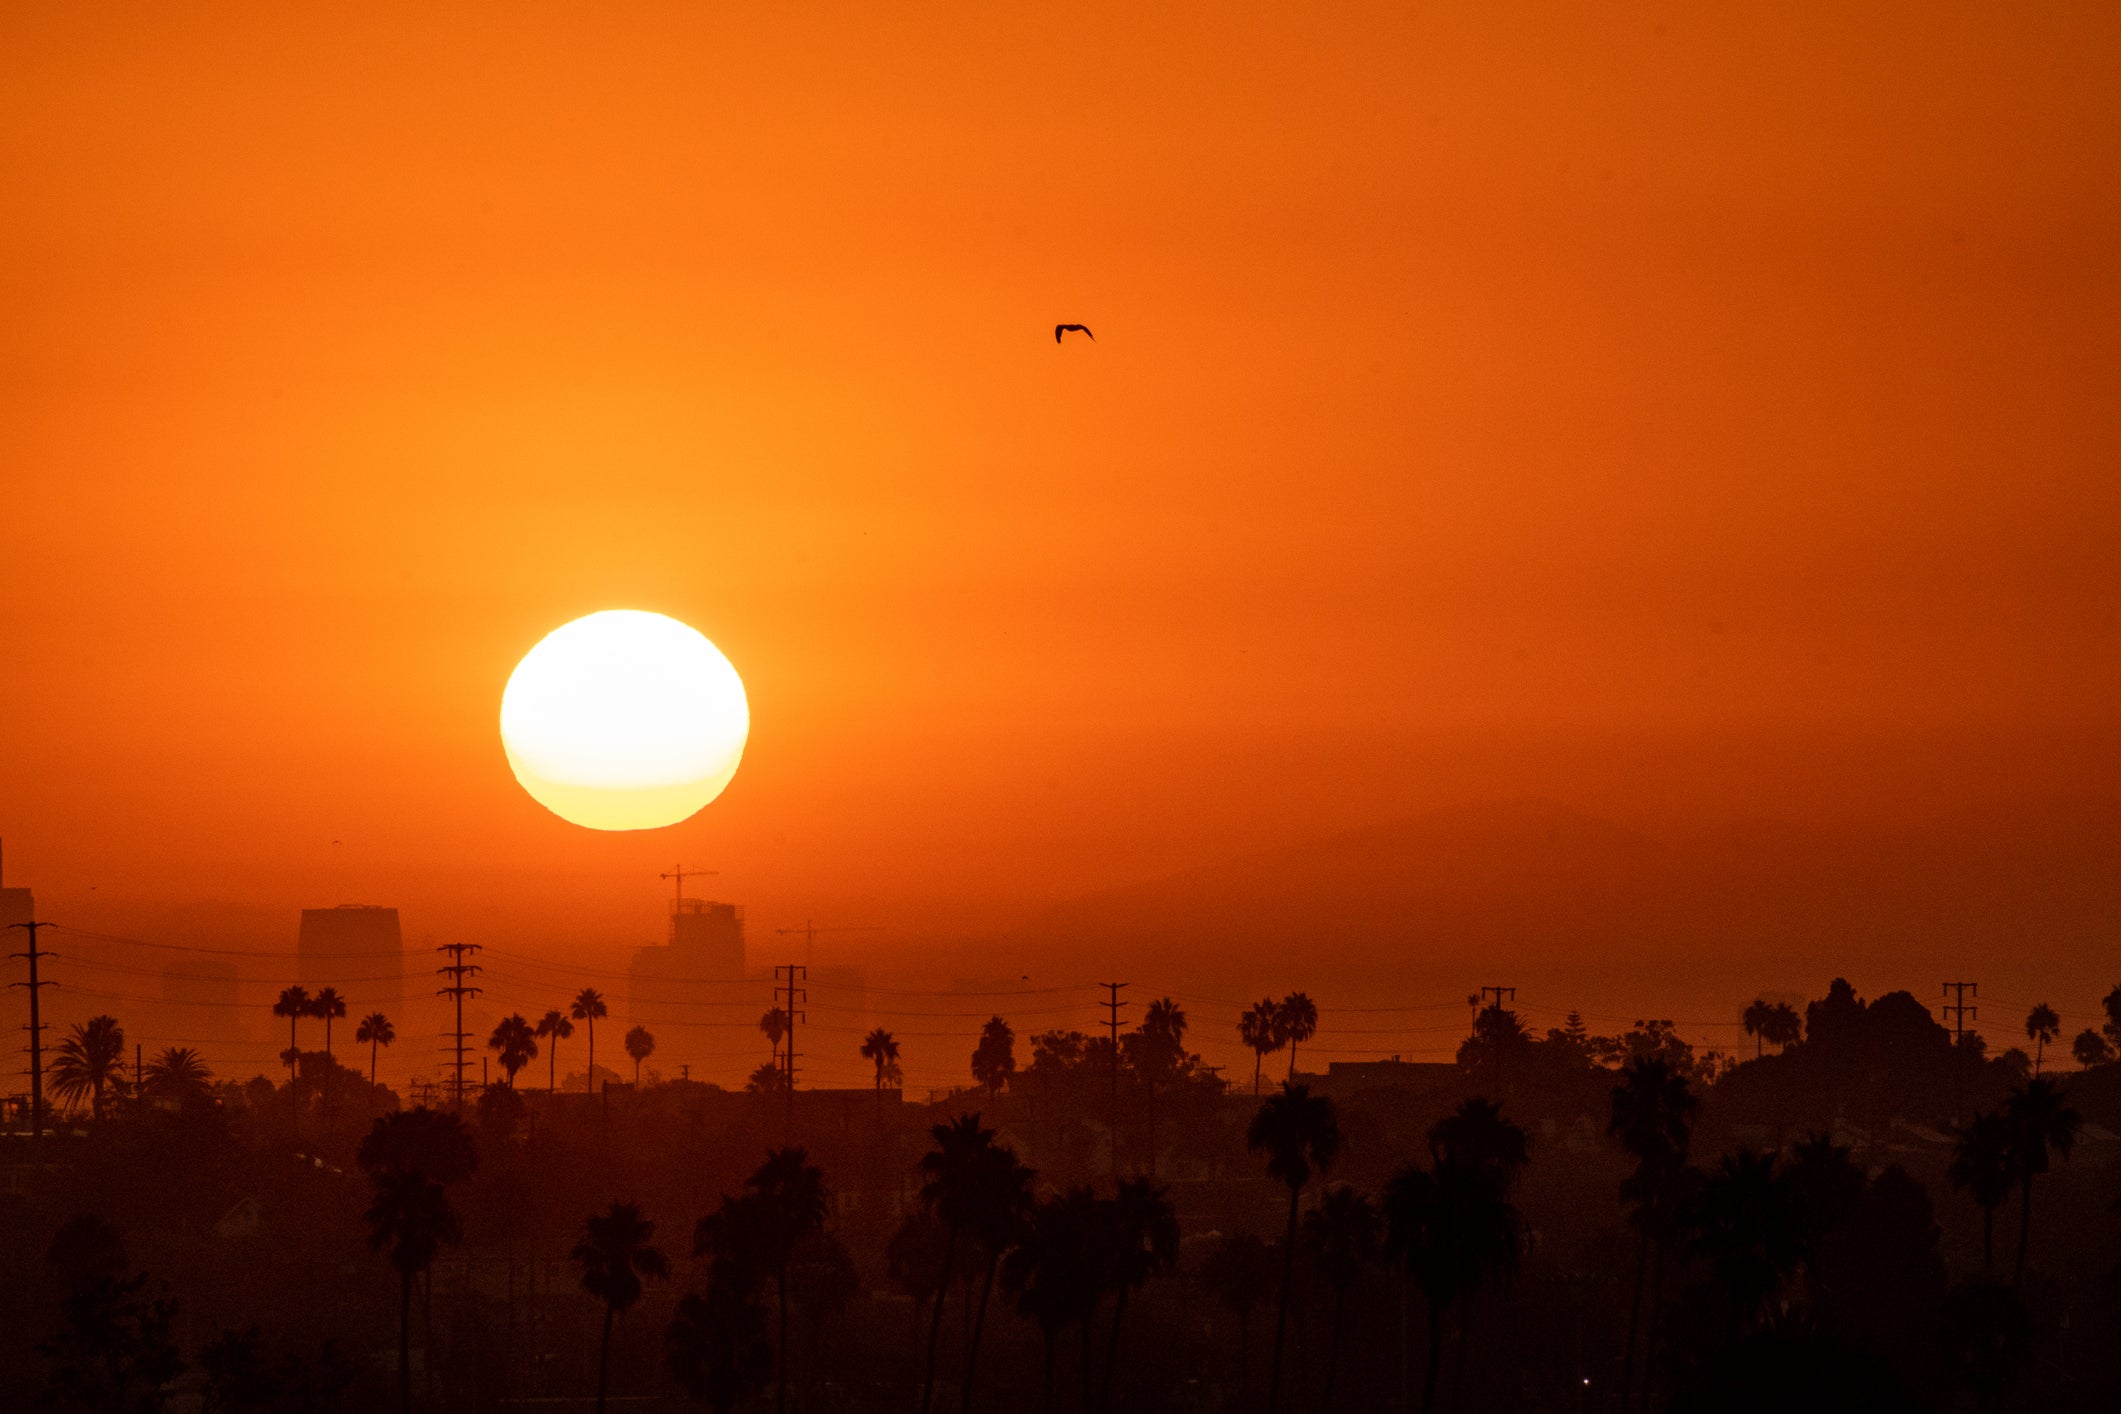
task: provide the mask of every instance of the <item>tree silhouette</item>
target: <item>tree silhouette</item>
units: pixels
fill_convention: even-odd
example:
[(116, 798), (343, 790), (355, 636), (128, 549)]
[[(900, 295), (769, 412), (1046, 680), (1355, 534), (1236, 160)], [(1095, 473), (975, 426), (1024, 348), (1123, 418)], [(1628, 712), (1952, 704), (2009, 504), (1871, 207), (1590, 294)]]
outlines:
[(569, 1016), (556, 1008), (546, 1012), (534, 1026), (534, 1035), (547, 1043), (545, 1047), (548, 1058), (548, 1094), (556, 1094), (556, 1058), (558, 1041), (572, 1037), (574, 1027)]
[(421, 1106), (408, 1110), (399, 1110), (377, 1119), (355, 1152), (358, 1165), (376, 1179), (391, 1173), (418, 1173), (444, 1185), (460, 1182), (477, 1168), (477, 1150), (468, 1127), (453, 1113)]
[(769, 1096), (781, 1094), (787, 1085), (786, 1073), (776, 1061), (759, 1065), (746, 1080), (746, 1092)]
[(1301, 1194), (1314, 1172), (1329, 1169), (1338, 1155), (1342, 1142), (1334, 1105), (1329, 1098), (1312, 1095), (1307, 1085), (1285, 1080), (1280, 1093), (1265, 1100), (1246, 1132), (1249, 1151), (1266, 1154), (1268, 1174), (1288, 1186), (1289, 1198), (1267, 1410), (1271, 1414), (1279, 1407), (1279, 1384), (1298, 1225)]
[(778, 1313), (776, 1409), (785, 1411), (788, 1385), (789, 1263), (801, 1241), (820, 1231), (830, 1206), (822, 1172), (809, 1162), (804, 1148), (772, 1148), (763, 1163), (746, 1181), (746, 1188), (755, 1196), (759, 1260), (773, 1272), (777, 1289)]
[(2013, 1089), (2004, 1107), (2004, 1118), (2010, 1133), (2011, 1164), (2021, 1188), (2021, 1225), (2014, 1267), (2013, 1288), (2021, 1288), (2029, 1244), (2033, 1179), (2049, 1170), (2054, 1155), (2066, 1163), (2083, 1124), (2079, 1113), (2065, 1103), (2061, 1086), (2049, 1079), (2037, 1077)]
[(2002, 1113), (1976, 1113), (1970, 1124), (1956, 1131), (1955, 1147), (1947, 1169), (1947, 1177), (1954, 1187), (1968, 1192), (1983, 1213), (1983, 1277), (1993, 1277), (1993, 1237), (1994, 1211), (2009, 1194), (2017, 1176), (2014, 1162), (2012, 1125)]
[(68, 1105), (78, 1104), (85, 1096), (90, 1100), (92, 1117), (99, 1120), (104, 1116), (106, 1092), (121, 1075), (125, 1034), (115, 1018), (101, 1014), (84, 1023), (75, 1024), (70, 1035), (55, 1047), (47, 1071), (47, 1082), (54, 1097)]
[(2034, 1062), (2035, 1076), (2039, 1074), (2046, 1044), (2055, 1040), (2059, 1034), (2061, 1025), (2060, 1017), (2047, 1003), (2034, 1005), (2028, 1014), (2025, 1025), (2026, 1035), (2036, 1043)]
[(882, 1118), (882, 1096), (888, 1070), (896, 1067), (899, 1059), (899, 1044), (891, 1032), (880, 1026), (873, 1029), (862, 1041), (858, 1052), (865, 1058), (871, 1060), (875, 1068), (875, 1086), (878, 1123)]
[(1288, 1046), (1290, 1058), (1288, 1079), (1293, 1080), (1296, 1072), (1297, 1045), (1312, 1038), (1316, 1031), (1318, 1020), (1317, 1006), (1304, 992), (1295, 991), (1284, 997), (1277, 1007), (1277, 1030)]
[(297, 1028), (300, 1018), (312, 1013), (312, 1000), (305, 987), (295, 985), (283, 989), (271, 1010), (273, 1015), (287, 1018), (290, 1025), (290, 1044), (285, 1056), (290, 1072), (290, 1099), (293, 1133), (299, 1135), (299, 1050)]
[(635, 1073), (634, 1085), (639, 1086), (641, 1063), (654, 1052), (656, 1044), (654, 1036), (644, 1026), (636, 1025), (629, 1030), (624, 1039), (625, 1049), (634, 1063)]
[(917, 1349), (926, 1321), (929, 1299), (939, 1298), (945, 1276), (944, 1266), (949, 1238), (948, 1228), (931, 1210), (919, 1209), (905, 1216), (891, 1236), (885, 1251), (887, 1277), (893, 1287), (910, 1297), (914, 1316), (911, 1346)]
[(1240, 1014), (1238, 1029), (1241, 1042), (1255, 1053), (1255, 1098), (1260, 1092), (1261, 1071), (1264, 1055), (1278, 1051), (1288, 1044), (1288, 1038), (1281, 1028), (1280, 1004), (1267, 997)]
[(1375, 1261), (1380, 1252), (1381, 1226), (1378, 1210), (1368, 1197), (1349, 1186), (1341, 1185), (1328, 1189), (1316, 1207), (1304, 1218), (1303, 1231), (1314, 1264), (1334, 1294), (1327, 1362), (1319, 1408), (1330, 1414), (1336, 1382), (1348, 1294), (1367, 1267)]
[(1121, 1330), (1131, 1292), (1140, 1289), (1155, 1272), (1173, 1267), (1177, 1260), (1180, 1235), (1176, 1215), (1167, 1197), (1167, 1190), (1145, 1178), (1120, 1180), (1110, 1211), (1110, 1282), (1117, 1294), (1102, 1375), (1100, 1403), (1109, 1408)]
[(935, 1147), (921, 1158), (919, 1166), (923, 1179), (920, 1202), (946, 1226), (946, 1239), (938, 1295), (932, 1311), (924, 1368), (921, 1409), (927, 1414), (932, 1405), (933, 1377), (943, 1303), (954, 1271), (957, 1248), (964, 1236), (999, 1226), (998, 1208), (1006, 1202), (1001, 1190), (1017, 1181), (1014, 1153), (994, 1146), (994, 1131), (981, 1128), (977, 1112), (930, 1128)]
[(2087, 1069), (2114, 1061), (2116, 1054), (2115, 1047), (2097, 1030), (2087, 1027), (2074, 1038), (2072, 1046), (2072, 1056), (2080, 1066)]
[(596, 989), (585, 987), (579, 991), (570, 1008), (569, 1014), (572, 1020), (585, 1023), (587, 1030), (588, 1054), (587, 1088), (590, 1093), (595, 1093), (594, 1070), (594, 1021), (608, 1015), (608, 1008), (604, 998)]
[(596, 1409), (602, 1414), (606, 1401), (609, 1349), (615, 1316), (636, 1304), (642, 1295), (644, 1279), (662, 1279), (669, 1275), (668, 1261), (653, 1243), (655, 1224), (644, 1217), (636, 1203), (613, 1201), (606, 1212), (585, 1219), (582, 1238), (571, 1251), (571, 1259), (581, 1268), (581, 1288), (606, 1304), (599, 1353)]
[(1773, 1007), (1763, 998), (1755, 998), (1743, 1011), (1741, 1020), (1744, 1033), (1756, 1040), (1756, 1059), (1763, 1054), (1766, 1032), (1771, 1024), (1769, 1019)]
[(1273, 1287), (1277, 1274), (1277, 1261), (1269, 1245), (1249, 1232), (1225, 1235), (1203, 1262), (1200, 1273), (1204, 1287), (1239, 1318), (1239, 1376), (1241, 1393), (1249, 1386), (1249, 1320), (1260, 1299)]
[[(1608, 1131), (1638, 1163), (1633, 1173), (1621, 1184), (1621, 1198), (1631, 1209), (1631, 1221), (1638, 1231), (1637, 1263), (1623, 1363), (1621, 1399), (1623, 1412), (1630, 1407), (1645, 1277), (1655, 1248), (1660, 1281), (1664, 1252), (1676, 1225), (1678, 1199), (1690, 1144), (1693, 1116), (1699, 1102), (1682, 1075), (1662, 1057), (1639, 1057), (1624, 1063), (1620, 1081), (1612, 1090)], [(1652, 1292), (1652, 1325), (1654, 1330), (1658, 1293)]]
[(1766, 1041), (1785, 1051), (1803, 1037), (1803, 1020), (1794, 1008), (1786, 1002), (1777, 1002), (1769, 1009), (1763, 1034)]
[(371, 1247), (386, 1254), (401, 1283), (399, 1360), (398, 1364), (401, 1410), (408, 1414), (411, 1408), (410, 1329), (413, 1287), (418, 1276), (430, 1267), (440, 1248), (461, 1238), (461, 1223), (441, 1184), (416, 1168), (384, 1170), (376, 1175), (374, 1196), (366, 1215)]
[(379, 1011), (370, 1013), (361, 1020), (356, 1029), (356, 1043), (371, 1044), (371, 1084), (375, 1085), (378, 1048), (390, 1046), (395, 1040), (394, 1026), (386, 1015)]
[(488, 1048), (496, 1052), (499, 1062), (505, 1073), (507, 1087), (513, 1090), (516, 1074), (536, 1056), (538, 1049), (532, 1027), (519, 1012), (502, 1018), (495, 1026), (487, 1043)]
[(971, 1060), (971, 1070), (976, 1081), (988, 1090), (990, 1097), (997, 1097), (1016, 1071), (1013, 1049), (1014, 1031), (1005, 1020), (998, 1015), (990, 1018), (983, 1026)]
[(1794, 1271), (1802, 1255), (1798, 1220), (1789, 1185), (1778, 1171), (1775, 1154), (1743, 1149), (1727, 1156), (1701, 1183), (1691, 1247), (1706, 1261), (1727, 1302), (1727, 1331), (1731, 1343), (1754, 1325), (1783, 1281)]
[(719, 1414), (729, 1414), (770, 1376), (773, 1356), (764, 1338), (765, 1314), (748, 1289), (724, 1270), (711, 1273), (704, 1293), (689, 1293), (681, 1297), (666, 1336), (667, 1363), (684, 1391)]
[(163, 1388), (183, 1371), (183, 1361), (171, 1334), (178, 1308), (168, 1296), (150, 1294), (147, 1274), (121, 1275), (128, 1264), (122, 1239), (106, 1222), (84, 1214), (63, 1224), (45, 1253), (58, 1288), (60, 1325), (51, 1340), (35, 1345), (50, 1367), (40, 1407), (54, 1411), (112, 1411), (117, 1414), (163, 1409)]
[[(325, 1055), (328, 1061), (332, 1056), (332, 1022), (347, 1015), (347, 1004), (335, 987), (327, 986), (320, 989), (309, 1002), (311, 1014), (324, 1022), (326, 1037)], [(332, 1100), (330, 1083), (335, 1064), (327, 1064), (323, 1071), (322, 1098), (328, 1130), (332, 1121)]]
[(143, 1080), (145, 1090), (156, 1098), (171, 1101), (183, 1109), (205, 1102), (211, 1095), (212, 1073), (196, 1050), (190, 1047), (171, 1046), (166, 1048), (144, 1067)]
[(1104, 1269), (1106, 1213), (1089, 1188), (1076, 1185), (1058, 1198), (1034, 1206), (1000, 1270), (1004, 1289), (1015, 1295), (1018, 1312), (1038, 1325), (1043, 1341), (1044, 1408), (1051, 1414), (1055, 1393), (1055, 1349), (1059, 1334), (1071, 1325), (1081, 1326), (1083, 1359), (1082, 1381), (1084, 1406), (1089, 1406), (1091, 1381), (1090, 1324), (1108, 1274)]

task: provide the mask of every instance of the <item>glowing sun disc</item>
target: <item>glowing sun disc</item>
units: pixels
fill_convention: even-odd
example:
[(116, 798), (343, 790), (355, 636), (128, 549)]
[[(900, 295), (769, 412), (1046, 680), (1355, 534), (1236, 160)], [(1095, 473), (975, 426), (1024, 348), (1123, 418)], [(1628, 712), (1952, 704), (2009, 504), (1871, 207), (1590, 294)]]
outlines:
[(551, 632), (525, 655), (511, 675), (501, 699), (500, 730), (510, 767), (526, 791), (548, 809), (575, 824), (601, 830), (649, 829), (674, 824), (694, 814), (722, 793), (738, 767), (749, 730), (748, 704), (740, 677), (729, 661), (706, 637), (676, 619), (645, 611), (611, 610), (577, 619)]

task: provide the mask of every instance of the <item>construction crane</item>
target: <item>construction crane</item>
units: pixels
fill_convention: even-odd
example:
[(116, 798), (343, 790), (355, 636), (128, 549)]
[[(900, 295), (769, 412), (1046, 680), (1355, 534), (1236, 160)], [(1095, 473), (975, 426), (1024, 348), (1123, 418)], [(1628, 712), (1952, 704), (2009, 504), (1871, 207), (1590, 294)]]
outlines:
[(777, 936), (802, 936), (805, 940), (805, 967), (814, 963), (814, 941), (818, 935), (883, 931), (882, 925), (864, 925), (829, 927), (820, 928), (807, 920), (803, 926), (778, 928), (774, 930)]

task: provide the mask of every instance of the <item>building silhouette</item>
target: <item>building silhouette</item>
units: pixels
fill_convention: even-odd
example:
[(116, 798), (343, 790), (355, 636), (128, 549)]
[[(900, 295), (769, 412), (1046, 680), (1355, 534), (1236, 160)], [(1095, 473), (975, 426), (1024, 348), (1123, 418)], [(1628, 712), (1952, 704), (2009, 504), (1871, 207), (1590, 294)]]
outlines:
[(638, 948), (629, 964), (626, 1024), (644, 1026), (658, 1037), (657, 1063), (667, 1070), (689, 1059), (708, 1024), (747, 1021), (773, 1003), (771, 982), (750, 976), (742, 907), (706, 899), (678, 898), (671, 901), (666, 943)]
[(398, 911), (391, 907), (344, 903), (332, 908), (302, 909), (298, 946), (298, 980), (312, 991), (324, 985), (336, 987), (354, 1013), (377, 1009), (401, 1017), (405, 998), (405, 958)]

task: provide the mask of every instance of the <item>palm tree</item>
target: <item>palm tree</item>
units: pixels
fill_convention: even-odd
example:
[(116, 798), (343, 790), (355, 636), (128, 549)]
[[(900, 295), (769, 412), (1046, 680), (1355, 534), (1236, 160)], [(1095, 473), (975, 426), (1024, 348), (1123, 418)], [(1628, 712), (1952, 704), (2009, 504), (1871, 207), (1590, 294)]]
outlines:
[(1277, 1026), (1279, 1034), (1286, 1040), (1290, 1053), (1289, 1079), (1294, 1080), (1296, 1063), (1296, 1048), (1298, 1043), (1309, 1040), (1315, 1034), (1318, 1022), (1318, 1012), (1315, 1004), (1303, 991), (1289, 993), (1278, 1005)]
[(1764, 1053), (1765, 1034), (1771, 1025), (1772, 1006), (1763, 998), (1757, 998), (1744, 1008), (1741, 1019), (1744, 1033), (1756, 1039), (1756, 1060)]
[(961, 1233), (979, 1218), (980, 1190), (987, 1155), (993, 1148), (994, 1131), (981, 1128), (977, 1112), (931, 1128), (935, 1148), (921, 1157), (919, 1168), (924, 1180), (919, 1199), (924, 1209), (943, 1221), (946, 1233), (941, 1274), (931, 1318), (924, 1367), (921, 1412), (927, 1414), (932, 1405), (933, 1375), (944, 1299), (953, 1276), (956, 1251)]
[(1347, 1295), (1366, 1268), (1376, 1259), (1380, 1248), (1380, 1218), (1376, 1207), (1367, 1196), (1347, 1185), (1330, 1188), (1304, 1222), (1304, 1231), (1314, 1262), (1334, 1294), (1327, 1361), (1320, 1407), (1331, 1414)]
[(69, 1105), (89, 1097), (93, 1118), (100, 1120), (104, 1114), (106, 1090), (121, 1077), (124, 1033), (116, 1019), (106, 1014), (75, 1025), (71, 1034), (56, 1047), (48, 1071), (48, 1082), (54, 1097)]
[(546, 1012), (534, 1026), (535, 1037), (547, 1040), (548, 1068), (548, 1094), (556, 1093), (556, 1054), (558, 1041), (571, 1037), (574, 1029), (572, 1022), (566, 1014), (556, 1008)]
[(1141, 1288), (1156, 1271), (1172, 1268), (1177, 1260), (1180, 1234), (1175, 1212), (1166, 1196), (1167, 1190), (1146, 1178), (1120, 1180), (1111, 1212), (1113, 1262), (1109, 1281), (1116, 1289), (1116, 1300), (1103, 1370), (1100, 1403), (1109, 1409), (1121, 1327), (1131, 1291)]
[(984, 1278), (967, 1347), (961, 1393), (961, 1414), (969, 1414), (978, 1352), (984, 1329), (984, 1320), (1000, 1260), (1018, 1239), (1032, 1204), (1033, 1171), (1019, 1162), (1012, 1149), (994, 1144), (981, 1150), (973, 1167), (964, 1229), (986, 1255)]
[(1288, 1044), (1288, 1037), (1281, 1031), (1279, 1006), (1271, 997), (1260, 1001), (1241, 1014), (1238, 1025), (1241, 1043), (1255, 1052), (1255, 1098), (1259, 1093), (1264, 1055), (1278, 1051)]
[(988, 1090), (990, 1097), (997, 1097), (1016, 1072), (1016, 1064), (1013, 1051), (1014, 1031), (1001, 1016), (995, 1015), (984, 1024), (970, 1063), (974, 1079)]
[(1968, 1191), (1983, 1213), (1984, 1279), (1993, 1276), (1993, 1222), (1995, 1210), (2008, 1195), (2017, 1177), (2014, 1162), (2012, 1125), (2002, 1113), (1976, 1113), (1970, 1124), (1956, 1132), (1955, 1148), (1946, 1173), (1953, 1187)]
[(395, 1039), (394, 1026), (386, 1015), (378, 1011), (369, 1013), (357, 1026), (356, 1042), (371, 1044), (371, 1085), (376, 1084), (377, 1048), (391, 1045)]
[(441, 1184), (416, 1169), (390, 1169), (377, 1174), (375, 1196), (366, 1214), (371, 1247), (380, 1251), (388, 1248), (388, 1259), (401, 1278), (399, 1373), (401, 1409), (406, 1414), (411, 1410), (410, 1327), (413, 1287), (418, 1276), (430, 1267), (441, 1246), (456, 1242), (461, 1236), (461, 1223)]
[(1776, 1155), (1743, 1148), (1727, 1156), (1702, 1182), (1697, 1202), (1692, 1246), (1708, 1263), (1713, 1277), (1726, 1294), (1729, 1338), (1734, 1341), (1755, 1323), (1785, 1279), (1794, 1271), (1802, 1256), (1799, 1222), (1788, 1181), (1777, 1170)]
[(2115, 1048), (2099, 1030), (2086, 1028), (2073, 1039), (2072, 1054), (2080, 1067), (2087, 1069), (2113, 1061), (2115, 1057)]
[(1777, 1002), (1769, 1009), (1763, 1034), (1766, 1041), (1785, 1051), (1803, 1037), (1803, 1019), (1788, 1002)]
[(882, 1095), (888, 1068), (896, 1066), (899, 1058), (899, 1044), (891, 1032), (879, 1026), (873, 1029), (861, 1043), (859, 1053), (874, 1063), (878, 1122), (881, 1123)]
[(1634, 1360), (1640, 1326), (1644, 1283), (1655, 1244), (1658, 1280), (1652, 1284), (1651, 1325), (1655, 1326), (1663, 1259), (1689, 1149), (1693, 1116), (1700, 1103), (1683, 1076), (1661, 1057), (1635, 1057), (1623, 1065), (1621, 1081), (1612, 1090), (1608, 1133), (1638, 1162), (1634, 1173), (1621, 1184), (1621, 1198), (1632, 1207), (1631, 1221), (1638, 1230), (1638, 1258), (1623, 1365), (1621, 1403), (1623, 1414), (1631, 1406)]
[(1241, 1394), (1249, 1386), (1249, 1320), (1261, 1296), (1275, 1281), (1274, 1256), (1267, 1243), (1251, 1233), (1226, 1234), (1203, 1262), (1199, 1275), (1205, 1288), (1238, 1317), (1240, 1346), (1238, 1357)]
[(775, 1066), (779, 1067), (781, 1042), (789, 1031), (790, 1013), (776, 1005), (762, 1015), (758, 1024), (760, 1030), (768, 1038)]
[(2021, 1186), (2021, 1227), (2014, 1269), (2013, 1286), (2021, 1286), (2028, 1251), (2033, 1178), (2049, 1170), (2051, 1152), (2066, 1162), (2081, 1129), (2082, 1119), (2078, 1111), (2064, 1103), (2063, 1089), (2053, 1080), (2037, 1077), (2013, 1089), (2005, 1105), (2004, 1116), (2011, 1134), (2012, 1163)]
[(1280, 1093), (1266, 1100), (1251, 1122), (1247, 1135), (1247, 1150), (1268, 1154), (1268, 1173), (1290, 1189), (1276, 1329), (1270, 1373), (1267, 1410), (1271, 1414), (1278, 1408), (1279, 1382), (1302, 1191), (1315, 1171), (1328, 1170), (1336, 1159), (1342, 1142), (1334, 1105), (1328, 1097), (1312, 1095), (1307, 1085), (1285, 1080)]
[(415, 1172), (446, 1185), (461, 1181), (477, 1168), (477, 1152), (470, 1130), (456, 1114), (423, 1106), (407, 1110), (398, 1110), (377, 1119), (358, 1147), (355, 1161), (373, 1178), (379, 1179), (392, 1172)]
[[(310, 1002), (311, 1014), (323, 1020), (326, 1033), (326, 1055), (329, 1062), (332, 1052), (331, 1032), (332, 1020), (347, 1016), (347, 1003), (334, 987), (327, 986), (320, 989)], [(323, 1073), (323, 1098), (327, 1127), (331, 1122), (332, 1114), (330, 1086), (333, 1064), (327, 1063)]]
[(2025, 1024), (2027, 1037), (2036, 1041), (2035, 1076), (2039, 1074), (2045, 1045), (2055, 1040), (2059, 1034), (2061, 1023), (2059, 1016), (2048, 1004), (2042, 1003), (2033, 1007), (2029, 1013)]
[(760, 1257), (774, 1270), (779, 1304), (779, 1325), (776, 1354), (777, 1376), (776, 1410), (786, 1411), (788, 1383), (788, 1267), (790, 1258), (802, 1240), (820, 1231), (831, 1204), (821, 1170), (809, 1163), (804, 1148), (771, 1149), (762, 1165), (746, 1180), (746, 1186), (756, 1198), (758, 1222), (753, 1238), (761, 1244)]
[(635, 1067), (635, 1087), (640, 1086), (640, 1064), (654, 1052), (656, 1044), (654, 1036), (644, 1026), (636, 1025), (629, 1030), (624, 1039), (624, 1046)]
[(704, 1293), (687, 1293), (680, 1300), (665, 1339), (668, 1365), (686, 1392), (720, 1414), (729, 1414), (769, 1375), (773, 1356), (764, 1339), (764, 1314), (746, 1285), (729, 1279), (725, 1272), (713, 1271)]
[(145, 1066), (143, 1075), (144, 1087), (159, 1098), (168, 1099), (183, 1107), (199, 1103), (211, 1095), (212, 1073), (196, 1050), (190, 1047), (170, 1046)]
[(538, 1049), (532, 1027), (520, 1013), (514, 1013), (501, 1019), (494, 1027), (486, 1046), (495, 1052), (505, 1073), (508, 1088), (513, 1089), (516, 1074), (536, 1056)]
[(1038, 1324), (1044, 1343), (1045, 1411), (1051, 1414), (1055, 1391), (1055, 1347), (1060, 1331), (1079, 1323), (1084, 1330), (1084, 1402), (1087, 1407), (1090, 1381), (1089, 1328), (1106, 1274), (1100, 1267), (1102, 1210), (1089, 1188), (1077, 1186), (1058, 1198), (1034, 1206), (1000, 1270), (1004, 1289), (1016, 1295), (1018, 1312)]
[(1442, 1356), (1445, 1319), (1452, 1305), (1473, 1295), (1489, 1272), (1513, 1268), (1520, 1245), (1521, 1219), (1507, 1197), (1508, 1171), (1496, 1166), (1482, 1165), (1445, 1150), (1437, 1150), (1430, 1170), (1413, 1164), (1397, 1173), (1387, 1185), (1383, 1205), (1387, 1228), (1386, 1255), (1423, 1296), (1427, 1312), (1427, 1358), (1420, 1409), (1425, 1414), (1433, 1409)]
[(606, 1212), (586, 1219), (582, 1237), (570, 1254), (582, 1271), (581, 1287), (591, 1295), (603, 1300), (606, 1308), (600, 1345), (596, 1409), (602, 1414), (606, 1399), (609, 1347), (615, 1316), (636, 1304), (642, 1295), (644, 1279), (662, 1279), (670, 1274), (666, 1257), (652, 1242), (656, 1224), (644, 1217), (636, 1204), (614, 1201)]
[(300, 1018), (312, 1012), (312, 1001), (305, 987), (297, 985), (284, 988), (272, 1009), (272, 1015), (288, 1018), (290, 1025), (290, 1045), (285, 1055), (290, 1071), (290, 1093), (293, 1130), (298, 1135), (300, 1106), (298, 1095), (299, 1073), (299, 1049), (296, 1029)]
[(586, 1023), (589, 1052), (587, 1079), (587, 1088), (592, 1095), (595, 1091), (594, 1074), (594, 1021), (608, 1015), (608, 1009), (604, 998), (595, 988), (585, 987), (577, 995), (569, 1009), (572, 1020)]

